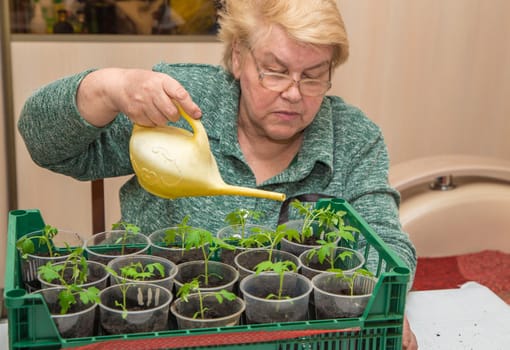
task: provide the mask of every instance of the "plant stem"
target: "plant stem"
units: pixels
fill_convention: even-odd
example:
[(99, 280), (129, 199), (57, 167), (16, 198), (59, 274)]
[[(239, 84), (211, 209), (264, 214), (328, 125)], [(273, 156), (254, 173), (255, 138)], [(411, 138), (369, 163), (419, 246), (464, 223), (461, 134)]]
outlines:
[(204, 246), (203, 244), (201, 248), (204, 256), (204, 281), (206, 288), (209, 284), (209, 280), (208, 265), (208, 255), (205, 248), (205, 244)]
[(49, 256), (51, 257), (55, 256), (54, 255), (51, 245), (50, 239), (46, 238), (45, 237), (46, 244), (48, 248)]
[(197, 289), (197, 290), (199, 297), (199, 304), (201, 319), (204, 319), (205, 317), (204, 307), (203, 302), (203, 297), (200, 291), (200, 289)]
[(281, 300), (282, 298), (283, 289), (284, 275), (285, 275), (284, 273), (280, 273), (279, 278), (279, 285), (278, 296), (278, 300)]
[(335, 268), (335, 263), (336, 259), (335, 257), (336, 247), (331, 247), (330, 250), (330, 267), (333, 271)]

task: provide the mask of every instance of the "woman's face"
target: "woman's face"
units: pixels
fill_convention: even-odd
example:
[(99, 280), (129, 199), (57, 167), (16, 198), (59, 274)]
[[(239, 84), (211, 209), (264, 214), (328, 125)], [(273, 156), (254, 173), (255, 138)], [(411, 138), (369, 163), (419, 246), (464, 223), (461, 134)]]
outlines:
[(320, 107), (324, 95), (314, 96), (303, 95), (295, 83), (283, 92), (273, 91), (263, 86), (259, 78), (260, 73), (279, 73), (288, 75), (296, 81), (303, 79), (319, 79), (327, 82), (330, 77), (330, 65), (333, 51), (331, 47), (306, 45), (289, 38), (280, 27), (274, 27), (271, 34), (259, 40), (252, 51), (234, 49), (233, 56), (233, 72), (236, 78), (240, 80), (241, 90), (239, 117), (239, 127), (245, 133), (258, 137), (266, 138), (279, 143), (290, 142), (302, 132), (313, 120)]

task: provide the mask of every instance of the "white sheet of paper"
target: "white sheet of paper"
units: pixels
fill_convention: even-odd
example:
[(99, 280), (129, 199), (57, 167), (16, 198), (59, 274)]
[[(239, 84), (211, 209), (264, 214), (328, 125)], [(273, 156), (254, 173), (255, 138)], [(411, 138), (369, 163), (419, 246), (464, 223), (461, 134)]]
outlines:
[(406, 313), (411, 326), (416, 336), (420, 350), (455, 350), (459, 349), (480, 350), (510, 350), (510, 306), (488, 288), (475, 282), (467, 282), (457, 289), (452, 289), (410, 292), (407, 300)]

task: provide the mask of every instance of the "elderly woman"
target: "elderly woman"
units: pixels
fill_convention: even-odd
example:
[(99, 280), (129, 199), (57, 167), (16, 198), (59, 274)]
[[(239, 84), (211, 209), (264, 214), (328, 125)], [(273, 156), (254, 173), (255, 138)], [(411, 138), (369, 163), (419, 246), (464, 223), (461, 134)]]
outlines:
[[(346, 103), (341, 97), (327, 95), (332, 74), (348, 57), (348, 40), (343, 22), (335, 0), (227, 0), (219, 16), (219, 37), (224, 43), (223, 67), (198, 64), (157, 64), (152, 71), (114, 68), (90, 70), (58, 80), (38, 90), (26, 101), (18, 126), (33, 160), (42, 167), (83, 180), (87, 180), (133, 174), (129, 153), (129, 141), (133, 125), (158, 126), (173, 122), (186, 127), (176, 108), (175, 102), (194, 118), (200, 118), (207, 132), (211, 148), (223, 179), (230, 184), (285, 193), (287, 197), (311, 201), (324, 197), (341, 197), (348, 201), (389, 246), (414, 270), (416, 262), (415, 250), (407, 235), (401, 229), (398, 212), (399, 194), (387, 184), (388, 156), (381, 130), (358, 109)], [(281, 219), (280, 214), (287, 215), (280, 202), (266, 199), (246, 197), (187, 197), (170, 200), (157, 197), (145, 191), (134, 176), (122, 188), (120, 193), (122, 220), (138, 225), (146, 232), (178, 224), (186, 214), (191, 216), (193, 225), (216, 231), (223, 225), (225, 214), (239, 208), (265, 212), (266, 225), (275, 226)], [(405, 322), (404, 346), (415, 350), (416, 342)]]

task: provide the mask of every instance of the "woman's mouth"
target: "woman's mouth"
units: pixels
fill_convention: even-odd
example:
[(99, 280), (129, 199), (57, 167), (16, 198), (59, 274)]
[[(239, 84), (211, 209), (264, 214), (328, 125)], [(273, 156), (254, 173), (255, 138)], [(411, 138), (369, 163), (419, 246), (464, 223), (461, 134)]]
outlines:
[(299, 118), (300, 114), (296, 112), (290, 111), (277, 111), (273, 113), (278, 116), (279, 119), (286, 121), (292, 121), (298, 118)]

